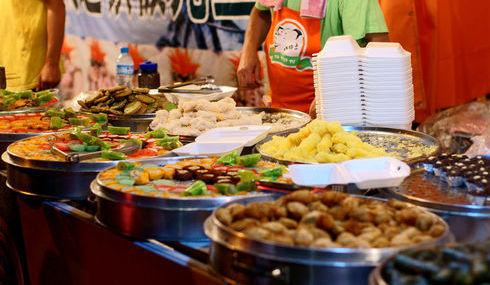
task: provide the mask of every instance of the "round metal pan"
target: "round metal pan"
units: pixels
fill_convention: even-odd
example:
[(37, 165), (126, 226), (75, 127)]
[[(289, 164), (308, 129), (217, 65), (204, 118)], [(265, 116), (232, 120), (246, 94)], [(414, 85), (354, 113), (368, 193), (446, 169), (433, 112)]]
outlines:
[[(277, 132), (270, 133), (270, 135), (277, 135), (286, 132), (290, 131), (295, 130), (304, 126), (311, 121), (311, 117), (307, 114), (300, 111), (293, 110), (280, 108), (269, 108), (247, 107), (236, 107), (239, 112), (247, 113), (258, 114), (262, 112), (270, 114), (280, 113), (287, 114), (292, 117), (304, 120), (305, 123), (296, 127), (279, 131)], [(179, 135), (179, 139), (183, 142), (188, 143), (194, 142), (197, 136)], [(172, 135), (177, 135), (176, 133)]]
[(123, 115), (119, 116), (110, 114), (108, 116), (108, 124), (115, 126), (119, 126), (130, 127), (131, 132), (144, 132), (148, 131), (150, 123), (153, 121), (156, 115), (155, 113), (148, 113), (150, 114), (134, 115)]
[[(446, 243), (452, 239), (448, 226), (441, 218), (437, 217), (446, 227), (446, 232), (437, 240), (406, 247), (371, 249), (330, 248), (319, 249), (281, 245), (249, 239), (242, 233), (234, 232), (223, 225), (216, 219), (215, 212), (205, 221), (205, 232), (212, 241), (210, 252), (210, 262), (213, 268), (222, 274), (242, 284), (334, 284), (338, 285), (351, 284), (367, 284), (369, 274), (374, 267), (380, 264), (383, 259), (405, 249), (412, 248), (421, 248)], [(269, 197), (262, 200), (273, 200)]]
[[(70, 163), (58, 161), (51, 161), (31, 160), (13, 155), (7, 151), (2, 154), (2, 160), (7, 167), (7, 181), (12, 189), (16, 191), (27, 195), (36, 196), (41, 198), (83, 200), (87, 197), (90, 192), (90, 182), (95, 179), (97, 173), (106, 168), (116, 165), (119, 161), (90, 162)], [(136, 160), (133, 161), (147, 161), (149, 162), (160, 159), (163, 156)]]
[(47, 106), (32, 107), (13, 110), (7, 111), (0, 111), (0, 116), (5, 116), (21, 114), (36, 112), (41, 112), (59, 103), (59, 93), (59, 89), (55, 88), (47, 90), (55, 93), (55, 96), (58, 100), (58, 101), (51, 105)]
[[(16, 141), (28, 138), (39, 135), (53, 134), (55, 132), (42, 132), (40, 133), (0, 133), (0, 153), (4, 153), (7, 149), (10, 144)], [(6, 167), (2, 160), (1, 162), (0, 160), (0, 169), (4, 168)]]
[[(274, 194), (267, 192), (259, 192), (246, 195), (230, 196), (207, 197), (166, 198), (137, 195), (114, 190), (103, 185), (98, 176), (91, 185), (91, 191), (97, 198), (97, 212), (96, 217), (98, 222), (126, 236), (141, 239), (154, 239), (172, 241), (206, 241), (207, 238), (203, 231), (203, 224), (205, 220), (212, 212), (216, 208), (229, 202), (242, 201), (250, 202), (259, 199), (273, 197)], [(153, 163), (161, 166), (174, 163), (190, 157), (161, 158)]]
[[(440, 149), (440, 145), (436, 138), (420, 132), (397, 129), (374, 127), (365, 127), (343, 126), (344, 130), (351, 132), (357, 132), (361, 139), (365, 142), (369, 143), (369, 139), (376, 137), (382, 138), (384, 136), (393, 136), (401, 139), (414, 140), (426, 147), (434, 147), (434, 151), (426, 155), (409, 159), (406, 159), (406, 153), (402, 153), (401, 151), (396, 151), (406, 163), (413, 164), (428, 156), (437, 154)], [(266, 139), (256, 144), (254, 152), (260, 153), (264, 159), (287, 165), (298, 163), (311, 163), (311, 162), (283, 160), (274, 158), (260, 151), (261, 146), (272, 139), (273, 135), (269, 135)], [(298, 131), (298, 129), (283, 132), (279, 135), (285, 136)], [(390, 149), (394, 149), (393, 145), (387, 144), (383, 147), (390, 153)]]
[[(380, 189), (380, 193), (387, 197), (407, 202), (421, 207), (437, 214), (444, 218), (450, 226), (455, 237), (458, 242), (475, 242), (486, 238), (490, 236), (490, 206), (487, 202), (488, 198), (482, 197), (477, 198), (484, 201), (482, 204), (454, 204), (438, 202), (417, 197), (402, 193), (404, 188), (409, 186), (403, 183), (400, 187), (394, 188)], [(464, 189), (455, 189), (444, 183), (436, 183), (441, 187), (441, 191), (467, 191)], [(411, 176), (424, 175), (424, 171), (416, 170)], [(468, 194), (466, 196), (472, 196)]]

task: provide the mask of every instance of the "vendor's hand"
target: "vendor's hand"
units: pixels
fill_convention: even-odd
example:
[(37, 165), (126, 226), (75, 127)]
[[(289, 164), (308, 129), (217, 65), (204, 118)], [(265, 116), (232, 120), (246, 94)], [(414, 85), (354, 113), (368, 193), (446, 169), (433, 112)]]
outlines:
[(255, 87), (262, 84), (261, 83), (260, 75), (261, 71), (261, 67), (258, 55), (256, 51), (249, 53), (242, 53), (237, 71), (238, 83), (240, 87)]
[(58, 85), (61, 79), (61, 72), (58, 64), (45, 63), (45, 64), (42, 69), (40, 74), (38, 86), (37, 90), (42, 90), (54, 88)]
[(314, 99), (313, 101), (310, 105), (309, 112), (310, 117), (313, 119), (315, 119), (317, 115), (316, 112), (316, 106), (315, 102), (316, 102)]

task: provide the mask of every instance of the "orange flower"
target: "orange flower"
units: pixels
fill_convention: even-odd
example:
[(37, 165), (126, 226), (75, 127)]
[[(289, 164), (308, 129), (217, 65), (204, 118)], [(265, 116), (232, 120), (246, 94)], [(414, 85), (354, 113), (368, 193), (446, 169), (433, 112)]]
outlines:
[(200, 65), (196, 63), (193, 63), (191, 58), (188, 52), (188, 50), (184, 49), (175, 49), (169, 56), (171, 63), (172, 71), (183, 78), (194, 77), (196, 72)]
[(61, 54), (65, 55), (69, 55), (74, 48), (74, 47), (71, 46), (68, 41), (66, 37), (65, 36), (63, 43), (61, 51)]
[(139, 53), (137, 45), (131, 44), (128, 45), (129, 50), (129, 54), (130, 54), (133, 60), (134, 64), (134, 69), (137, 70), (139, 69), (139, 65), (145, 60)]
[(91, 60), (94, 62), (101, 64), (103, 63), (106, 55), (102, 50), (98, 41), (94, 40), (93, 40), (90, 45), (91, 55)]

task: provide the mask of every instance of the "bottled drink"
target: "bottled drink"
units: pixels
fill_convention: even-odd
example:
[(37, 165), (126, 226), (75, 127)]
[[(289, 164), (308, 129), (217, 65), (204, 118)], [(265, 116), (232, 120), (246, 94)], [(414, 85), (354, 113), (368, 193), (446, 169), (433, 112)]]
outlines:
[(131, 56), (128, 54), (129, 50), (126, 46), (120, 49), (120, 53), (117, 59), (116, 64), (116, 80), (118, 85), (122, 85), (126, 86), (131, 87), (132, 83), (133, 76), (134, 70), (134, 63)]

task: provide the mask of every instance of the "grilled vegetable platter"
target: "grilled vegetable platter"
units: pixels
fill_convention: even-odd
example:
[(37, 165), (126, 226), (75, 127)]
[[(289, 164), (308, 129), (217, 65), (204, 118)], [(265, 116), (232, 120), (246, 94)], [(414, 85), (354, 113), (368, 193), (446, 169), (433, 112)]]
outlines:
[(97, 124), (92, 126), (87, 131), (82, 127), (78, 127), (69, 131), (43, 135), (29, 138), (18, 141), (12, 144), (8, 148), (8, 152), (10, 156), (21, 158), (28, 160), (60, 162), (72, 162), (87, 161), (96, 162), (146, 158), (168, 154), (173, 149), (182, 145), (177, 137), (168, 136), (165, 130), (161, 129), (152, 131), (147, 133), (131, 133), (129, 127), (120, 127), (108, 126), (107, 130), (103, 130), (101, 126)]
[(235, 151), (220, 157), (190, 158), (180, 160), (174, 163), (159, 166), (154, 164), (146, 164), (122, 162), (115, 167), (101, 172), (98, 177), (99, 185), (118, 191), (136, 195), (166, 198), (207, 197), (241, 195), (257, 191), (257, 184), (262, 181), (267, 182), (271, 181), (279, 183), (289, 184), (293, 183), (282, 175), (288, 170), (283, 166), (270, 162), (262, 161), (260, 154), (252, 154), (239, 156)]
[(11, 112), (28, 110), (41, 109), (45, 107), (53, 104), (57, 102), (58, 100), (57, 96), (58, 90), (54, 89), (35, 92), (30, 90), (22, 91), (11, 91), (3, 89), (0, 89), (0, 112)]

